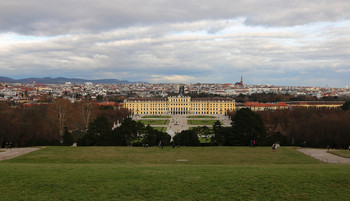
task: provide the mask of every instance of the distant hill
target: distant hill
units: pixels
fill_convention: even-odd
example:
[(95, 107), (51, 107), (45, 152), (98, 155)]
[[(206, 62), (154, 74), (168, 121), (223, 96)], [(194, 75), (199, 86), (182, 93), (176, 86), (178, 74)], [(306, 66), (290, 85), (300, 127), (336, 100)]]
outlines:
[(0, 82), (13, 83), (32, 83), (34, 80), (36, 83), (49, 84), (63, 84), (67, 82), (72, 82), (70, 83), (75, 84), (89, 82), (96, 84), (108, 84), (127, 83), (133, 83), (126, 80), (110, 79), (89, 80), (85, 79), (71, 78), (60, 77), (54, 78), (49, 77), (39, 78), (30, 78), (18, 79), (14, 79), (7, 77), (1, 77), (0, 75)]

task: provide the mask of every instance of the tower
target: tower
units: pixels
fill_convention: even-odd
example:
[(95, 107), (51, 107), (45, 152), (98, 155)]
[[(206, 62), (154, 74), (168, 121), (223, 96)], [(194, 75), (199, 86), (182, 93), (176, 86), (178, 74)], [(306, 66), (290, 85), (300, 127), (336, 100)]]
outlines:
[(184, 96), (184, 85), (179, 85), (179, 94), (180, 96)]
[(241, 76), (241, 78), (240, 85), (243, 86), (243, 76)]

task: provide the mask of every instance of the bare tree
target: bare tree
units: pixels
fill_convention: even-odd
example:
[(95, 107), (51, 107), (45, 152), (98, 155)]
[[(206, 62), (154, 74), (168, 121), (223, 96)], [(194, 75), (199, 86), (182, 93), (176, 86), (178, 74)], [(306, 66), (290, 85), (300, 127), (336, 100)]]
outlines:
[(70, 101), (62, 98), (58, 98), (54, 100), (53, 104), (50, 108), (50, 116), (57, 122), (58, 128), (58, 132), (60, 139), (63, 136), (65, 127), (67, 126), (67, 122), (71, 114), (72, 109), (72, 105)]
[(80, 114), (84, 124), (84, 128), (87, 129), (89, 125), (90, 121), (94, 119), (96, 115), (95, 115), (98, 109), (98, 106), (96, 101), (86, 100), (88, 101), (84, 101), (80, 102), (78, 108), (79, 106)]

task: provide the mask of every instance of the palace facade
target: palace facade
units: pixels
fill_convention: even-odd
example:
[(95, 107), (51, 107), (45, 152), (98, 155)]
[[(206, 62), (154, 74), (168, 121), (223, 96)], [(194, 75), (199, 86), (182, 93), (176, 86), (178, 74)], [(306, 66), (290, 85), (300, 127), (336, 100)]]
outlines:
[(231, 111), (235, 110), (235, 102), (233, 99), (225, 98), (193, 98), (186, 96), (179, 95), (179, 96), (170, 97), (166, 98), (136, 98), (126, 99), (124, 102), (124, 107), (130, 110), (133, 115), (155, 115), (178, 114), (219, 114), (223, 115), (227, 113), (227, 111)]

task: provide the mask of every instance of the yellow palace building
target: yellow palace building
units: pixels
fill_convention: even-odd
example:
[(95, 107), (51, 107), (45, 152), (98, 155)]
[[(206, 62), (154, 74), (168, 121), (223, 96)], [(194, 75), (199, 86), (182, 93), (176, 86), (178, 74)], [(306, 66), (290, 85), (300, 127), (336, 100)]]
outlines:
[(186, 96), (181, 95), (172, 97), (164, 98), (136, 98), (126, 99), (124, 102), (124, 107), (130, 110), (133, 115), (154, 115), (177, 114), (219, 114), (223, 115), (227, 113), (227, 111), (231, 111), (235, 110), (235, 102), (233, 99), (225, 98), (193, 98)]

